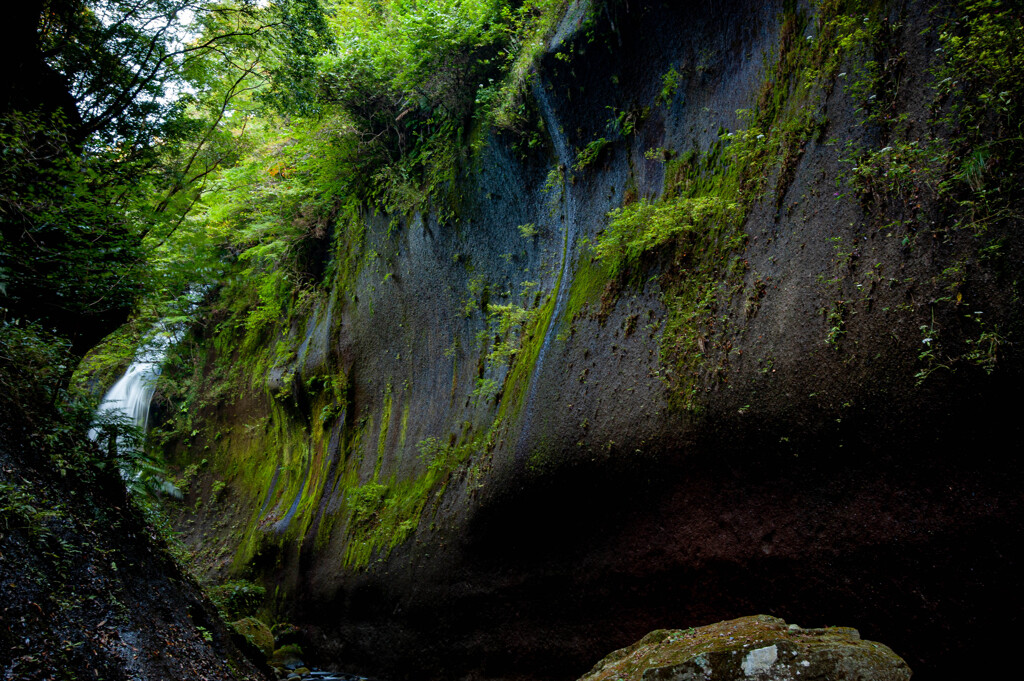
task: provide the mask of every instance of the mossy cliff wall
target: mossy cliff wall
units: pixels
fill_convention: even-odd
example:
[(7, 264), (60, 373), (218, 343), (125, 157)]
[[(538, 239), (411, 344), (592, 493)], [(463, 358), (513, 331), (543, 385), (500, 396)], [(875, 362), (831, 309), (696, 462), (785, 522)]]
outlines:
[(1011, 28), (1002, 44), (1017, 50), (1019, 24), (989, 25), (998, 7), (917, 3), (658, 3), (573, 4), (537, 68), (530, 105), (549, 142), (544, 151), (527, 151), (507, 132), (486, 133), (459, 216), (442, 224), (430, 213), (404, 218), (342, 212), (316, 269), (321, 282), (258, 323), (227, 286), (193, 347), (197, 384), (175, 411), (181, 431), (173, 453), (190, 489), (177, 518), (210, 576), (245, 575), (265, 581), (285, 616), (311, 626), (324, 653), (356, 669), (397, 677), (575, 678), (605, 653), (657, 627), (684, 627), (761, 611), (812, 626), (841, 622), (888, 644), (924, 679), (964, 665), (1018, 621), (1022, 597), (1011, 549), (1021, 541), (1020, 469), (1006, 443), (1019, 440), (1020, 200), (1007, 189), (1022, 156), (1007, 124), (1016, 109), (979, 96), (996, 83), (1016, 82), (1018, 57), (1007, 57), (973, 81), (954, 83), (972, 42), (950, 37)]

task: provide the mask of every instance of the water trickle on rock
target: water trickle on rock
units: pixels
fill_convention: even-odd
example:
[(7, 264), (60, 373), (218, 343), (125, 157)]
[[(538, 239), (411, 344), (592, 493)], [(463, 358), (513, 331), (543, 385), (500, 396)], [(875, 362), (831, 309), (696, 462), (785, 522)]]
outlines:
[(577, 237), (577, 221), (576, 198), (571, 190), (572, 184), (569, 176), (573, 168), (574, 156), (567, 139), (558, 122), (556, 114), (548, 93), (538, 78), (531, 88), (540, 113), (553, 145), (562, 180), (560, 189), (561, 193), (563, 230), (563, 248), (561, 266), (555, 287), (555, 301), (551, 316), (544, 333), (533, 370), (525, 403), (523, 435), (517, 447), (517, 457), (522, 458), (527, 452), (525, 434), (529, 432), (534, 412), (538, 378), (543, 367), (548, 350), (559, 326), (558, 322), (562, 317), (568, 296), (570, 276)]

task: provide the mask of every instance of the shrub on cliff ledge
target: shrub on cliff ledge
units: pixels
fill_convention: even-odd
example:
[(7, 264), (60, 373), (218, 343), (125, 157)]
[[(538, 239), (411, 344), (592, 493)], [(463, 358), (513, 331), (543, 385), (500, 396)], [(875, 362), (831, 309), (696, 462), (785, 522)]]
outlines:
[(703, 228), (712, 220), (732, 221), (739, 212), (738, 205), (717, 196), (698, 196), (693, 198), (683, 197), (668, 201), (650, 202), (645, 200), (616, 209), (609, 213), (609, 226), (598, 240), (594, 251), (608, 264), (613, 275), (629, 263), (637, 261), (641, 255), (674, 241), (684, 248), (689, 234), (695, 230)]

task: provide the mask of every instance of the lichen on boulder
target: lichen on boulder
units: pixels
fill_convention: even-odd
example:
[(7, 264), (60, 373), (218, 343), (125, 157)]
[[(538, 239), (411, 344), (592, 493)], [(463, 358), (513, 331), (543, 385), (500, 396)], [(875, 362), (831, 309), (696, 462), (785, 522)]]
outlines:
[(681, 681), (745, 679), (764, 681), (789, 681), (813, 679), (873, 681), (909, 681), (912, 672), (903, 660), (885, 645), (861, 639), (856, 629), (841, 627), (803, 629), (772, 616), (756, 615), (685, 630), (655, 630), (631, 646), (613, 652), (600, 661), (581, 681)]
[(295, 668), (303, 666), (302, 656), (304, 655), (302, 647), (291, 642), (291, 644), (285, 644), (275, 650), (269, 660), (270, 664), (274, 667), (283, 668)]
[(274, 637), (275, 648), (279, 648), (294, 643), (296, 647), (301, 646), (305, 639), (304, 635), (301, 629), (290, 623), (284, 622), (280, 622), (271, 627), (271, 631)]
[(231, 623), (231, 625), (236, 631), (259, 649), (264, 654), (265, 658), (270, 658), (274, 652), (274, 638), (269, 627), (262, 621), (254, 617), (247, 617)]

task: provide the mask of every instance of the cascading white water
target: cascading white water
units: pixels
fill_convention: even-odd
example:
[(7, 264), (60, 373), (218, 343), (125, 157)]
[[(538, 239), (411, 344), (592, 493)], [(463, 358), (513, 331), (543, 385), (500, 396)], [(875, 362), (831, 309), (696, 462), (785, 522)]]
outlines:
[[(155, 389), (155, 383), (161, 372), (161, 367), (171, 345), (179, 341), (184, 333), (179, 324), (163, 320), (157, 323), (150, 332), (149, 339), (139, 349), (135, 360), (120, 379), (108, 390), (96, 413), (96, 421), (101, 421), (104, 414), (115, 414), (119, 411), (126, 416), (143, 432), (147, 430), (150, 405)], [(186, 292), (183, 300), (186, 312), (193, 312), (208, 289), (207, 286), (196, 285)], [(94, 427), (88, 435), (95, 440), (99, 434)]]
[[(171, 339), (163, 328), (158, 328), (153, 340), (143, 346), (138, 357), (129, 367), (123, 376), (109, 389), (97, 410), (97, 417), (114, 412), (121, 412), (143, 431), (147, 428), (150, 405), (155, 388), (156, 379), (160, 375), (161, 365), (166, 355)], [(94, 428), (89, 435), (95, 439), (98, 433)]]
[[(157, 326), (154, 338), (140, 348), (137, 358), (129, 367), (125, 373), (110, 389), (97, 409), (94, 421), (95, 427), (90, 430), (89, 435), (94, 441), (100, 437), (104, 422), (119, 412), (130, 419), (143, 433), (147, 429), (150, 405), (155, 389), (155, 382), (161, 371), (161, 365), (167, 354), (169, 346), (178, 339), (168, 333), (162, 324)], [(171, 482), (164, 477), (164, 472), (138, 452), (133, 464), (120, 463), (120, 473), (130, 490), (144, 489), (151, 493), (164, 494), (180, 499), (183, 493)], [(124, 438), (119, 434), (116, 439), (116, 448), (121, 449), (126, 446), (131, 450), (133, 445), (125, 443)]]
[(154, 383), (159, 373), (159, 365), (151, 362), (136, 362), (131, 365), (123, 376), (108, 391), (98, 409), (98, 413), (120, 411), (130, 418), (140, 429), (146, 430), (150, 404), (154, 390)]

